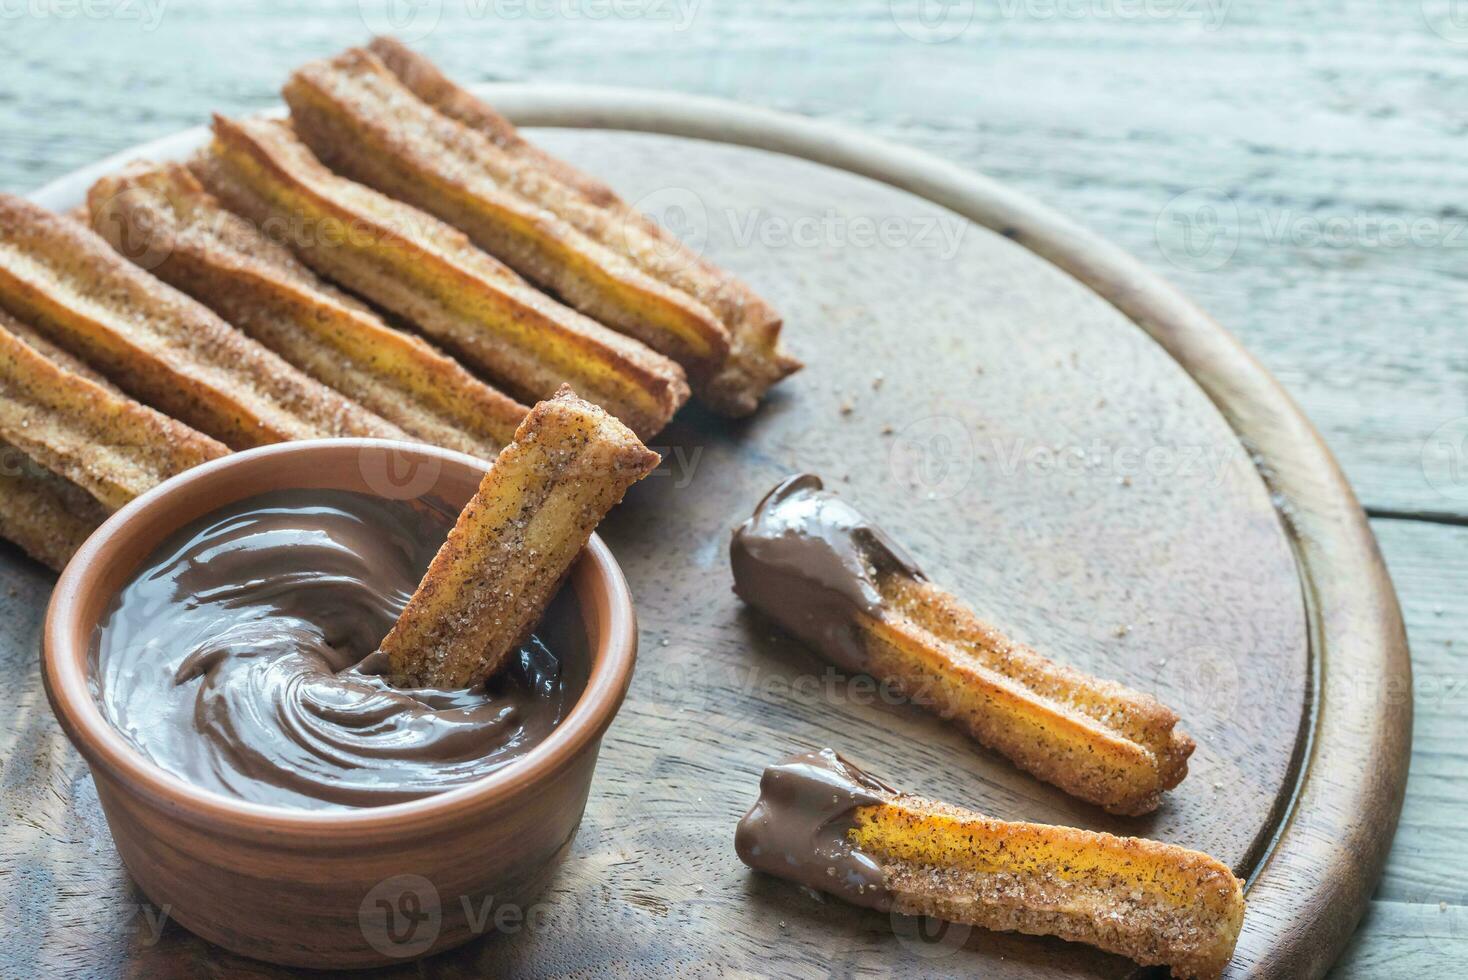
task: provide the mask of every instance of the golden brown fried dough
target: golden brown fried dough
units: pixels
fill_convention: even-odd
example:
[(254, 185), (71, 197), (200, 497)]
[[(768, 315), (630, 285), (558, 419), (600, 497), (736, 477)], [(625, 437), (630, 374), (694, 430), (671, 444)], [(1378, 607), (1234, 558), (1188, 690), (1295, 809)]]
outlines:
[(368, 51), (353, 49), (331, 60), (312, 62), (295, 71), (284, 90), (295, 130), (327, 167), (435, 215), (466, 233), (477, 244), (534, 283), (555, 293), (574, 308), (680, 362), (696, 389), (726, 361), (729, 351), (729, 332), (712, 311), (687, 294), (648, 275), (621, 254), (600, 244), (549, 210), (517, 194), (509, 185), (518, 163), (484, 135), (439, 112), (413, 94)]
[(13, 542), (34, 559), (55, 571), (61, 571), (81, 544), (108, 516), (108, 510), (87, 492), (44, 468), (16, 447), (0, 442), (0, 536)]
[(1231, 958), (1246, 910), (1241, 884), (1228, 867), (1208, 855), (1165, 843), (1052, 825), (1000, 821), (966, 809), (893, 790), (829, 749), (793, 756), (765, 769), (760, 798), (739, 826), (735, 847), (747, 865), (880, 910), (935, 918), (990, 929), (1060, 937), (1131, 958), (1144, 966), (1170, 966), (1175, 977), (1216, 978)]
[(321, 281), (283, 247), (269, 240), (245, 219), (225, 209), (182, 164), (139, 164), (96, 183), (89, 194), (95, 227), (121, 251), (129, 237), (149, 236), (168, 243), (167, 253), (152, 270), (154, 274), (212, 308), (216, 313), (294, 365), (423, 441), (490, 459), (508, 441), (529, 409), (470, 375), (463, 367), (422, 340), (390, 327), (361, 303)]
[[(623, 256), (644, 273), (713, 312), (729, 333), (730, 354), (713, 373), (692, 375), (700, 399), (720, 413), (738, 417), (753, 412), (767, 389), (802, 366), (780, 347), (781, 320), (778, 314), (743, 282), (710, 263), (615, 194), (609, 187), (529, 144), (509, 122), (476, 97), (446, 78), (428, 61), (392, 38), (378, 37), (369, 48), (420, 100), (481, 136), (503, 152), (495, 156), (482, 143), (444, 135), (459, 162), (492, 180), (500, 189), (548, 212), (606, 249)], [(482, 218), (464, 199), (445, 204), (444, 216), (476, 236)], [(427, 128), (413, 130), (413, 138), (426, 140)]]
[(564, 388), (556, 396), (535, 406), (517, 431), (514, 441), (501, 452), (431, 564), (413, 597), (381, 647), (396, 673), (412, 684), (465, 688), (483, 682), (495, 672), (537, 624), (571, 566), (606, 513), (621, 500), (626, 490), (657, 466), (660, 458), (618, 420)]
[(193, 466), (227, 454), (226, 447), (176, 421), (62, 367), (18, 337), (0, 327), (0, 437), (49, 470), (86, 490), (107, 508), (115, 509), (166, 479)]
[(958, 598), (930, 582), (899, 545), (811, 475), (788, 478), (762, 501), (754, 516), (736, 532), (732, 554), (736, 593), (844, 668), (872, 674), (1040, 778), (1114, 813), (1136, 815), (1156, 809), (1163, 794), (1184, 779), (1195, 742), (1176, 728), (1179, 716), (1152, 697), (1051, 661), (988, 624)]
[(237, 449), (289, 439), (355, 435), (403, 438), (401, 430), (306, 376), (217, 317), (211, 311), (129, 263), (102, 239), (77, 221), (53, 214), (21, 198), (0, 194), (0, 305), (32, 324), (54, 342), (93, 365), (132, 396)]
[(110, 392), (119, 395), (124, 394), (117, 386), (89, 364), (54, 343), (38, 330), (0, 309), (0, 329), (20, 340), (63, 369), (87, 379)]
[(980, 619), (966, 604), (931, 582), (884, 574), (877, 581), (891, 614), (878, 618), (863, 616), (859, 621), (873, 673), (913, 693), (924, 706), (968, 731), (973, 738), (1011, 758), (1018, 766), (1072, 794), (1119, 814), (1138, 815), (1156, 809), (1164, 791), (1176, 787), (1185, 776), (1194, 741), (1176, 727), (1179, 716), (1154, 698), (1051, 661)]
[(285, 122), (255, 119), (236, 122), (216, 116), (213, 141), (191, 166), (208, 191), (289, 247), (313, 268), (410, 322), (459, 353), (518, 396), (543, 399), (567, 382), (645, 437), (660, 430), (689, 396), (686, 378), (676, 363), (545, 296), (452, 228), (425, 213), (329, 172), (299, 140)]

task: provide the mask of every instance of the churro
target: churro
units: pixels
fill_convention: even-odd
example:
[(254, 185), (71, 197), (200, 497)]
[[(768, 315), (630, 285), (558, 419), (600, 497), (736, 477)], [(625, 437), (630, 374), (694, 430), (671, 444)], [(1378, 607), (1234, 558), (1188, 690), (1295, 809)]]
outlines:
[(201, 302), (296, 367), (426, 442), (489, 458), (509, 441), (528, 408), (476, 379), (460, 365), (419, 338), (390, 327), (362, 303), (322, 281), (289, 252), (243, 218), (225, 209), (182, 164), (138, 164), (95, 183), (89, 194), (92, 223), (124, 255), (127, 242), (148, 238), (168, 244), (152, 273)]
[(225, 446), (179, 422), (65, 368), (4, 327), (9, 318), (0, 322), (0, 438), (49, 470), (86, 490), (105, 507), (114, 510), (171, 476), (229, 452)]
[(661, 458), (617, 420), (564, 387), (554, 397), (536, 405), (519, 428), (512, 443), (501, 452), (434, 559), (398, 621), (381, 645), (395, 675), (412, 684), (455, 688), (476, 685), (492, 675), (535, 625), (599, 522), (632, 485), (654, 469)]
[(811, 475), (787, 478), (761, 502), (753, 517), (735, 532), (731, 553), (736, 593), (845, 670), (872, 674), (1044, 781), (1117, 814), (1137, 815), (1157, 808), (1163, 793), (1183, 780), (1195, 743), (1176, 727), (1178, 716), (1152, 697), (1053, 662), (985, 622), (956, 597), (928, 581), (916, 564), (893, 540)]
[(108, 510), (83, 489), (44, 468), (19, 449), (0, 441), (0, 536), (14, 543), (34, 559), (59, 573), (86, 539), (108, 516)]
[[(771, 306), (740, 280), (711, 263), (601, 183), (528, 143), (508, 120), (445, 76), (427, 60), (392, 38), (378, 37), (369, 46), (370, 51), (424, 103), (485, 139), (476, 141), (446, 131), (432, 138), (452, 145), (454, 157), (468, 169), (465, 180), (487, 181), (564, 222), (589, 240), (625, 258), (645, 274), (714, 313), (729, 335), (729, 355), (710, 373), (691, 373), (700, 399), (722, 415), (741, 416), (754, 412), (768, 388), (802, 367), (799, 361), (781, 349), (781, 319)], [(484, 226), (483, 203), (462, 198), (445, 205), (444, 216), (475, 234)], [(443, 128), (425, 125), (410, 132), (428, 146), (428, 131)], [(399, 100), (396, 111), (417, 117), (418, 110), (406, 111)]]
[(289, 439), (353, 435), (403, 438), (401, 430), (305, 375), (217, 317), (213, 312), (128, 262), (85, 225), (14, 196), (0, 194), (0, 305), (32, 324), (55, 343), (99, 369), (128, 394), (237, 449)]
[(648, 275), (626, 257), (590, 238), (552, 211), (519, 195), (512, 187), (518, 163), (484, 135), (439, 112), (415, 96), (370, 51), (354, 48), (332, 59), (308, 63), (292, 75), (284, 90), (295, 130), (322, 162), (337, 172), (422, 209), (465, 232), (471, 240), (540, 287), (550, 290), (576, 309), (680, 362), (695, 389), (728, 358), (730, 334), (712, 311), (687, 294)]
[(999, 821), (973, 811), (897, 791), (828, 749), (792, 756), (764, 770), (759, 800), (737, 827), (736, 851), (747, 866), (884, 912), (924, 916), (996, 930), (1055, 936), (1125, 956), (1144, 966), (1170, 966), (1174, 978), (1217, 978), (1231, 957), (1242, 925), (1245, 906), (1241, 883), (1227, 867), (1210, 856), (1170, 844), (1051, 825)]
[(472, 245), (463, 234), (421, 211), (330, 172), (311, 153), (284, 121), (256, 119), (236, 121), (215, 117), (213, 141), (191, 166), (209, 192), (286, 244), (318, 272), (405, 319), (460, 354), (518, 397), (545, 398), (565, 382), (621, 419), (641, 436), (659, 431), (688, 397), (687, 377), (675, 362), (540, 293), (502, 263)]

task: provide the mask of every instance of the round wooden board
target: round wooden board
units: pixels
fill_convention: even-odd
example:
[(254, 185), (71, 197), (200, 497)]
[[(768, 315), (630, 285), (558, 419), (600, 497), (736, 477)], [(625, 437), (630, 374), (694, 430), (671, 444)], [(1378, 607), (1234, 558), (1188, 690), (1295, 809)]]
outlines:
[[(527, 922), (401, 975), (732, 974), (962, 974), (998, 978), (1130, 975), (1129, 963), (1057, 941), (892, 921), (745, 871), (732, 852), (733, 825), (754, 798), (762, 766), (794, 749), (831, 745), (901, 787), (1007, 818), (1070, 824), (1170, 841), (1211, 852), (1250, 879), (1248, 916), (1230, 976), (1307, 977), (1323, 974), (1354, 927), (1388, 850), (1405, 780), (1411, 720), (1410, 671), (1396, 600), (1359, 507), (1318, 436), (1271, 379), (1225, 332), (1134, 260), (1003, 187), (928, 157), (802, 120), (722, 103), (646, 93), (490, 86), (485, 93), (553, 151), (597, 174), (753, 284), (785, 313), (789, 346), (809, 363), (754, 418), (734, 425), (690, 408), (654, 443), (667, 458), (602, 527), (638, 598), (643, 650), (628, 702), (605, 739), (591, 802), (568, 862)], [(1054, 657), (1154, 693), (1178, 709), (1199, 744), (1188, 778), (1150, 818), (1124, 820), (1076, 803), (869, 683), (841, 676), (737, 603), (730, 591), (728, 533), (772, 484), (793, 470), (815, 471), (886, 526), (942, 582), (995, 622)], [(50, 717), (37, 675), (37, 633), (52, 577), (8, 549), (0, 557), (0, 610), (12, 625), (0, 650), (17, 694), (4, 728), (3, 900), (20, 926), (4, 940), (9, 965), (65, 974), (163, 976), (275, 971), (225, 954), (169, 924), (134, 891), (113, 852), (88, 775)], [(42, 190), (37, 200), (67, 209), (112, 159)], [(190, 132), (123, 156), (181, 156), (202, 137)]]

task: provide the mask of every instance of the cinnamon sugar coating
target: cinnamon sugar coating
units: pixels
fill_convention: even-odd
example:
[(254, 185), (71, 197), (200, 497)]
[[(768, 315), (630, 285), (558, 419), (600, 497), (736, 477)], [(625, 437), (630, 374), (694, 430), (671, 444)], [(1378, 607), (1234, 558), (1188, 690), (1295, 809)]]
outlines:
[(434, 559), (398, 621), (381, 646), (395, 673), (412, 684), (454, 688), (472, 686), (491, 676), (538, 622), (598, 523), (632, 485), (656, 467), (661, 457), (645, 447), (625, 425), (564, 387), (556, 396), (536, 405), (519, 428), (512, 443), (501, 452)]
[[(486, 138), (502, 155), (494, 159), (493, 178), (503, 189), (544, 210), (605, 249), (621, 255), (648, 276), (711, 311), (728, 332), (729, 354), (712, 372), (692, 371), (697, 397), (718, 413), (737, 417), (753, 413), (769, 388), (802, 367), (801, 362), (784, 350), (780, 340), (782, 322), (779, 314), (744, 282), (710, 262), (617, 195), (610, 187), (529, 143), (510, 122), (477, 97), (444, 76), (431, 62), (390, 37), (377, 37), (368, 48), (416, 96), (445, 117)], [(482, 142), (474, 148), (475, 167), (483, 167), (490, 154)]]
[(193, 297), (295, 366), (425, 442), (490, 459), (511, 437), (528, 408), (475, 378), (457, 362), (419, 338), (389, 326), (366, 305), (325, 282), (247, 220), (225, 209), (183, 165), (139, 163), (97, 182), (91, 190), (92, 221), (117, 248), (126, 234), (143, 232), (168, 242), (167, 254), (151, 271)]

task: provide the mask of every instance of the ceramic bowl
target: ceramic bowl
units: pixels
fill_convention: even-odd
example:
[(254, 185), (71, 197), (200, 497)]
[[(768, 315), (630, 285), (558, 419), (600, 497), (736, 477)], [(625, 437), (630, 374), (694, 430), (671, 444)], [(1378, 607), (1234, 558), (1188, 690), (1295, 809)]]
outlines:
[(406, 961), (469, 941), (505, 922), (517, 922), (568, 851), (585, 807), (601, 738), (623, 702), (636, 655), (635, 615), (625, 579), (605, 544), (595, 535), (569, 577), (586, 631), (592, 666), (585, 692), (550, 737), (520, 760), (469, 785), (413, 801), (372, 808), (304, 810), (252, 803), (195, 787), (154, 765), (106, 721), (90, 680), (94, 633), (120, 588), (170, 533), (219, 507), (277, 488), (330, 488), (404, 499), (433, 495), (458, 509), (472, 496), (487, 466), (473, 457), (422, 445), (374, 440), (329, 440), (280, 444), (232, 455), (178, 475), (115, 513), (81, 548), (58, 581), (48, 610), (42, 647), (45, 684), (55, 715), (91, 770), (109, 827), (125, 865), (148, 898), (174, 921), (233, 952), (290, 966), (357, 968)]

